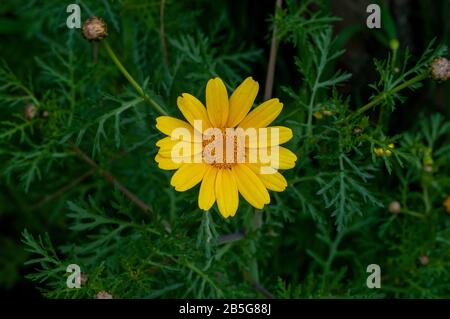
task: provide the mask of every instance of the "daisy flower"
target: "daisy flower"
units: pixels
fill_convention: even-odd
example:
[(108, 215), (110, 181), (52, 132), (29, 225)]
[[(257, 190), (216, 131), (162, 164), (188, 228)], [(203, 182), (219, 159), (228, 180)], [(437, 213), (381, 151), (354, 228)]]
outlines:
[[(177, 104), (186, 121), (168, 116), (161, 116), (156, 119), (156, 128), (167, 136), (156, 143), (159, 149), (155, 159), (160, 169), (167, 170), (176, 170), (171, 179), (171, 184), (176, 191), (183, 192), (200, 184), (198, 199), (198, 208), (208, 211), (216, 202), (219, 211), (226, 218), (235, 215), (239, 202), (239, 193), (251, 206), (260, 209), (271, 202), (268, 190), (282, 192), (287, 186), (286, 180), (278, 170), (283, 170), (293, 168), (297, 159), (296, 155), (286, 148), (279, 146), (292, 138), (292, 130), (283, 126), (269, 126), (282, 111), (283, 105), (278, 99), (270, 99), (251, 110), (259, 88), (258, 83), (249, 77), (240, 84), (229, 98), (227, 90), (222, 80), (217, 77), (208, 81), (206, 88), (206, 108), (196, 97), (184, 92), (177, 100)], [(181, 129), (188, 134), (177, 134)], [(235, 132), (244, 132), (248, 135), (241, 135)]]

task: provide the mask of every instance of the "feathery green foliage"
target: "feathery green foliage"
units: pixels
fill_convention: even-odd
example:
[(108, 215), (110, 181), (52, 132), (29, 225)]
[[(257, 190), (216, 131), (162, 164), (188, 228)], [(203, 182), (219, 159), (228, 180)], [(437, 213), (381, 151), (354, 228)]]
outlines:
[[(99, 291), (108, 291), (116, 298), (244, 298), (265, 297), (288, 298), (341, 297), (345, 298), (422, 297), (450, 297), (450, 217), (442, 203), (450, 193), (450, 132), (449, 109), (450, 95), (438, 98), (439, 86), (428, 79), (428, 68), (435, 57), (447, 55), (440, 33), (421, 40), (427, 43), (422, 51), (382, 47), (372, 56), (367, 78), (352, 76), (350, 69), (342, 66), (349, 57), (345, 50), (349, 40), (333, 27), (344, 20), (332, 14), (328, 1), (287, 1), (273, 13), (272, 3), (259, 23), (267, 29), (254, 31), (251, 21), (238, 21), (233, 10), (250, 15), (245, 5), (223, 1), (165, 1), (164, 31), (161, 35), (160, 1), (83, 1), (79, 1), (84, 19), (94, 15), (104, 17), (110, 32), (106, 40), (143, 92), (136, 91), (119, 70), (100, 42), (98, 61), (93, 60), (93, 44), (83, 39), (79, 31), (66, 28), (65, 3), (30, 1), (25, 7), (8, 0), (0, 12), (0, 36), (12, 40), (18, 33), (20, 41), (2, 47), (0, 73), (0, 224), (11, 221), (12, 234), (0, 233), (1, 257), (15, 266), (0, 266), (0, 285), (11, 287), (23, 262), (27, 279), (47, 298), (94, 298)], [(271, 193), (271, 203), (258, 213), (242, 200), (235, 218), (224, 219), (215, 207), (206, 213), (197, 208), (197, 189), (178, 194), (170, 185), (170, 173), (160, 170), (154, 160), (159, 133), (155, 130), (156, 111), (148, 105), (146, 96), (174, 116), (180, 116), (175, 99), (186, 91), (204, 100), (205, 81), (219, 75), (230, 91), (246, 77), (253, 75), (263, 87), (269, 52), (269, 35), (275, 26), (279, 44), (274, 93), (286, 106), (276, 123), (292, 128), (295, 137), (287, 144), (299, 157), (295, 168), (285, 173), (289, 186), (283, 193)], [(79, 264), (85, 279), (80, 290), (66, 287), (68, 264)], [(382, 268), (382, 289), (368, 289), (366, 266), (376, 263)], [(397, 34), (392, 20), (387, 35), (360, 30), (385, 43)], [(1, 31), (13, 11), (23, 28), (12, 22), (10, 32)], [(390, 202), (398, 202), (402, 208), (396, 213), (388, 212)], [(27, 105), (35, 108), (33, 117), (23, 113)], [(368, 90), (351, 89), (361, 81)], [(417, 110), (417, 94), (424, 96)], [(255, 104), (263, 101), (261, 91)]]

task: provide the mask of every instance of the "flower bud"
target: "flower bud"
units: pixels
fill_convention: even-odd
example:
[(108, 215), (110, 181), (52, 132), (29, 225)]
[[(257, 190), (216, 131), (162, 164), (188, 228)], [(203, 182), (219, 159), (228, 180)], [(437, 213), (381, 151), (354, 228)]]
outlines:
[(419, 257), (419, 260), (421, 264), (425, 266), (428, 265), (429, 261), (429, 257), (427, 255), (423, 255)]
[(97, 41), (101, 40), (107, 36), (108, 35), (107, 30), (107, 24), (100, 18), (95, 16), (86, 20), (83, 25), (82, 31), (83, 35), (87, 40), (92, 41)]
[(432, 173), (433, 171), (433, 166), (432, 164), (428, 164), (423, 166), (423, 170), (427, 173)]
[(318, 119), (320, 120), (321, 119), (325, 116), (332, 116), (334, 113), (326, 108), (325, 108), (321, 110), (313, 113), (313, 116)]
[(433, 163), (432, 152), (432, 148), (427, 148), (424, 153), (423, 162), (424, 165), (432, 165)]
[(438, 57), (433, 60), (431, 64), (430, 71), (431, 77), (435, 80), (440, 82), (448, 80), (450, 77), (450, 62), (447, 58), (443, 57)]
[(391, 149), (394, 149), (395, 145), (392, 143), (388, 145), (388, 148), (385, 152), (387, 157), (391, 156), (392, 152), (391, 153)]
[(314, 112), (313, 115), (316, 119), (320, 119), (319, 120), (323, 118), (323, 114), (320, 112)]
[(381, 148), (375, 148), (374, 151), (375, 155), (379, 157), (382, 157), (384, 154), (384, 150)]
[(80, 277), (81, 285), (85, 285), (86, 284), (88, 279), (88, 275), (84, 273), (81, 273)]
[(391, 150), (395, 148), (395, 145), (392, 143), (390, 143), (387, 148), (388, 149), (379, 148), (375, 148), (374, 151), (375, 155), (379, 157), (381, 157), (385, 155), (388, 157), (390, 157), (392, 154)]
[(389, 43), (390, 48), (393, 50), (398, 50), (398, 49), (400, 45), (399, 40), (395, 38), (393, 39), (391, 39)]
[(450, 213), (450, 196), (449, 196), (444, 200), (443, 204), (446, 208), (447, 212)]
[(394, 201), (389, 204), (388, 209), (390, 213), (396, 214), (400, 213), (401, 209), (401, 205), (398, 201)]
[(25, 105), (24, 110), (24, 115), (25, 119), (29, 120), (33, 119), (36, 115), (37, 113), (37, 109), (35, 105), (30, 103), (30, 104)]
[(97, 299), (113, 299), (112, 293), (111, 295), (109, 292), (103, 291), (101, 291), (97, 293), (95, 297)]
[(353, 134), (355, 135), (359, 135), (363, 132), (363, 128), (359, 127), (354, 127), (353, 130)]

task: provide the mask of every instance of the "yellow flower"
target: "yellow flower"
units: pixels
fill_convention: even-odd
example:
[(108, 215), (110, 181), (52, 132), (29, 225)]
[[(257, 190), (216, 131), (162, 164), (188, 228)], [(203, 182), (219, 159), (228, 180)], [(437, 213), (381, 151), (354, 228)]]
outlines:
[(392, 143), (391, 142), (388, 146), (388, 149), (386, 150), (382, 148), (375, 148), (374, 151), (375, 155), (379, 157), (381, 157), (385, 155), (388, 157), (390, 157), (392, 153), (391, 150), (394, 149), (395, 145)]
[(447, 212), (450, 213), (450, 196), (448, 196), (444, 201), (443, 203), (446, 208)]
[(325, 116), (330, 116), (334, 114), (333, 112), (328, 110), (328, 109), (324, 108), (326, 109), (322, 109), (321, 111), (317, 111), (313, 113), (313, 116), (318, 119), (320, 120), (321, 119)]
[(318, 112), (314, 112), (313, 115), (314, 117), (318, 119), (322, 119), (323, 118), (323, 114), (322, 113), (317, 111)]
[[(277, 99), (270, 99), (251, 110), (260, 85), (249, 76), (240, 84), (229, 98), (225, 85), (220, 78), (209, 79), (206, 88), (206, 108), (196, 97), (184, 92), (177, 100), (177, 105), (187, 121), (167, 116), (158, 117), (156, 127), (167, 136), (156, 143), (159, 149), (155, 159), (162, 170), (176, 170), (171, 179), (171, 185), (178, 191), (183, 192), (200, 184), (198, 203), (199, 208), (207, 211), (216, 203), (221, 214), (226, 218), (235, 215), (238, 208), (239, 194), (254, 207), (260, 209), (271, 202), (268, 190), (281, 192), (288, 186), (285, 178), (277, 170), (294, 168), (297, 156), (286, 148), (279, 146), (293, 138), (291, 129), (281, 126), (269, 126), (282, 111), (283, 104)], [(243, 137), (239, 132), (247, 134)]]

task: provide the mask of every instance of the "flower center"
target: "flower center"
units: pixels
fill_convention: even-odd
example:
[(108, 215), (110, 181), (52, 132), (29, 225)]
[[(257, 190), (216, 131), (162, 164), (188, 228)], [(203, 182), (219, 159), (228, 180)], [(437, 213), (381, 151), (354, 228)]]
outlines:
[(219, 169), (226, 168), (231, 168), (235, 164), (243, 161), (245, 154), (245, 148), (243, 143), (239, 143), (239, 136), (233, 133), (233, 129), (229, 132), (223, 128), (215, 131), (218, 133), (207, 136), (203, 135), (203, 142), (202, 140), (203, 151), (202, 155), (205, 162)]

